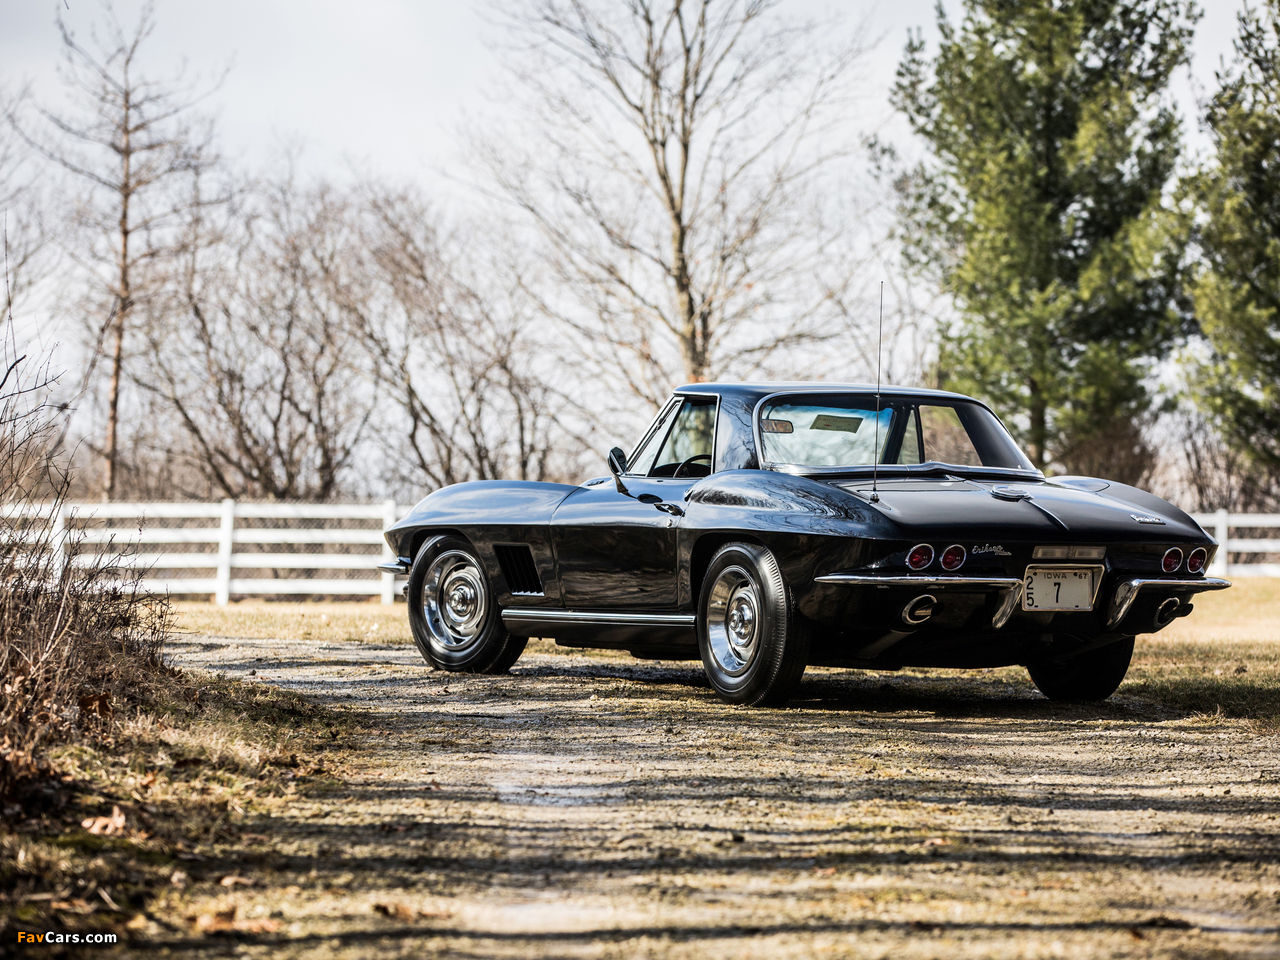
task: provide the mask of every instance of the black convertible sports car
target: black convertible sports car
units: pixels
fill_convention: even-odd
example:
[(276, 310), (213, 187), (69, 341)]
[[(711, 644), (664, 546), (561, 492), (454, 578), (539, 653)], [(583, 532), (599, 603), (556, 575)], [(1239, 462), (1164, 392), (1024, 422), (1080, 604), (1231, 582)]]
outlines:
[(1090, 477), (1044, 477), (1024, 456), (994, 413), (978, 401), (948, 392), (843, 385), (693, 384), (677, 389), (629, 457), (616, 447), (608, 455), (611, 474), (577, 486), (538, 482), (488, 481), (456, 484), (427, 496), (385, 534), (398, 559), (380, 569), (408, 574), (406, 593), (413, 636), (427, 661), (444, 670), (500, 673), (517, 661), (529, 637), (553, 638), (561, 645), (626, 649), (641, 659), (701, 659), (711, 685), (727, 701), (751, 704), (784, 703), (809, 664), (891, 670), (902, 666), (977, 667), (1024, 664), (1041, 692), (1054, 699), (1099, 700), (1115, 691), (1127, 671), (1136, 634), (1154, 632), (1192, 611), (1191, 595), (1230, 584), (1204, 575), (1218, 543), (1179, 508), (1134, 487)]

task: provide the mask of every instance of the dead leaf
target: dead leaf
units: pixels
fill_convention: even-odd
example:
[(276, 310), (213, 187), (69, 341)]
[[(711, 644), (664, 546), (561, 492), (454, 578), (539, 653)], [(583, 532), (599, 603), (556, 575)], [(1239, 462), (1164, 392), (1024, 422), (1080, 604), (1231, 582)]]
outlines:
[(91, 834), (98, 835), (115, 835), (124, 832), (126, 822), (125, 817), (118, 805), (113, 805), (113, 810), (110, 816), (84, 819), (81, 826)]
[(103, 718), (109, 718), (113, 713), (109, 693), (104, 692), (100, 694), (81, 696), (78, 701), (78, 705), (82, 714), (95, 714)]
[(236, 919), (237, 909), (234, 905), (225, 909), (188, 918), (193, 921), (197, 932), (208, 935), (231, 933), (246, 933), (251, 934), (274, 933), (282, 927), (280, 921), (269, 919)]
[(939, 837), (932, 837), (923, 841), (921, 845), (927, 847), (951, 845), (951, 841), (947, 839)]
[(256, 885), (257, 881), (253, 879), (237, 875), (228, 875), (221, 878), (220, 885), (227, 888), (233, 888), (237, 886), (252, 886)]
[(140, 783), (139, 786), (144, 789), (148, 789), (156, 784), (156, 775), (155, 771), (151, 771)]
[(814, 873), (819, 876), (833, 876), (836, 872), (836, 867), (828, 867), (826, 868), (815, 868)]
[(373, 906), (374, 912), (395, 920), (407, 923), (411, 923), (426, 919), (443, 919), (450, 916), (449, 912), (433, 911), (424, 911), (398, 902), (393, 904), (378, 903)]

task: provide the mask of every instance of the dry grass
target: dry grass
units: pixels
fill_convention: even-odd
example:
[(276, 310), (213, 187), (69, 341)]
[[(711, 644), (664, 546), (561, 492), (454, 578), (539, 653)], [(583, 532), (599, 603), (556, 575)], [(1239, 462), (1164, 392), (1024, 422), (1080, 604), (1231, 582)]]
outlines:
[(1156, 635), (1140, 637), (1122, 693), (1142, 697), (1194, 716), (1226, 716), (1252, 719), (1268, 730), (1280, 726), (1280, 580), (1268, 578), (1241, 578), (1229, 590), (1199, 596), (1193, 613)]
[(245, 822), (278, 814), (300, 797), (329, 789), (335, 780), (322, 751), (342, 747), (349, 737), (347, 718), (280, 689), (213, 677), (174, 676), (169, 684), (153, 685), (143, 705), (118, 723), (111, 739), (61, 746), (50, 753), (62, 779), (31, 785), (4, 808), (7, 827), (0, 832), (0, 942), (13, 942), (17, 929), (55, 929), (68, 932), (115, 932), (124, 940), (131, 939), (130, 921), (158, 899), (183, 889), (196, 865), (207, 870), (214, 850), (228, 844), (254, 845), (255, 835), (245, 835)]
[(173, 604), (175, 632), (254, 639), (264, 639), (411, 643), (406, 608), (402, 603), (386, 607), (376, 600), (369, 602), (321, 603), (276, 602), (257, 600), (240, 601), (223, 608), (210, 603), (178, 602)]

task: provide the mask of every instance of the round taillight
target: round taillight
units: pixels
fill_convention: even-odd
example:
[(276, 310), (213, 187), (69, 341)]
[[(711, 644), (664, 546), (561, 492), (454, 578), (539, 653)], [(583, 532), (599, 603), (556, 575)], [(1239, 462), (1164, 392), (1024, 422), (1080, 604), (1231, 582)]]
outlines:
[(1200, 573), (1205, 567), (1207, 559), (1207, 551), (1203, 548), (1196, 548), (1190, 554), (1187, 559), (1187, 570), (1191, 573)]
[(954, 544), (947, 548), (941, 556), (940, 561), (943, 568), (948, 571), (953, 571), (959, 569), (965, 561), (966, 557), (966, 552), (962, 545)]
[(932, 561), (934, 557), (934, 549), (929, 544), (918, 544), (911, 549), (907, 556), (907, 563), (911, 570), (921, 570), (927, 567)]
[(1182, 563), (1183, 553), (1179, 548), (1170, 548), (1164, 555), (1162, 561), (1162, 568), (1165, 573), (1174, 573), (1179, 569)]

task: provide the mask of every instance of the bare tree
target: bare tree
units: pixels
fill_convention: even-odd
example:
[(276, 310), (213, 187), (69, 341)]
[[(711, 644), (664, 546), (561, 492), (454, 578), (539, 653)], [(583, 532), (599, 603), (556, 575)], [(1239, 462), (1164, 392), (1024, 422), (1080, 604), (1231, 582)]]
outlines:
[[(48, 255), (52, 233), (44, 211), (45, 198), (38, 172), (29, 161), (26, 146), (10, 125), (0, 126), (0, 231), (3, 235), (5, 284), (0, 293), (0, 316), (11, 318), (15, 302), (50, 271), (52, 263)], [(13, 96), (0, 88), (0, 114), (11, 115), (26, 98), (25, 92)]]
[[(327, 186), (303, 190), (289, 174), (246, 195), (242, 204), (210, 218), (199, 204), (182, 237), (181, 279), (170, 299), (157, 305), (158, 322), (146, 326), (150, 361), (137, 382), (172, 412), (181, 447), (175, 452), (223, 496), (328, 500), (341, 493), (365, 438), (375, 399), (360, 364), (360, 340), (347, 321), (346, 304), (335, 297), (334, 277), (355, 277), (358, 235), (347, 197)], [(165, 321), (165, 313), (183, 313), (181, 327)]]
[(400, 417), (382, 426), (383, 444), (392, 472), (403, 487), (439, 486), (470, 479), (547, 479), (563, 461), (554, 459), (581, 446), (558, 423), (567, 401), (554, 386), (544, 342), (533, 333), (541, 318), (523, 291), (520, 272), (497, 253), (505, 246), (501, 242), (465, 243), (436, 229), (437, 217), (415, 191), (367, 180), (361, 189), (363, 250), (368, 254), (362, 275), (374, 280), (376, 290), (346, 296), (347, 308), (368, 349), (369, 369), (384, 399), (398, 407)]
[(93, 278), (99, 307), (89, 329), (91, 357), (85, 383), (94, 375), (100, 357), (108, 361), (105, 437), (99, 450), (104, 462), (102, 492), (109, 499), (115, 494), (118, 474), (120, 404), (129, 341), (138, 307), (164, 287), (164, 263), (173, 252), (171, 233), (182, 221), (186, 180), (214, 163), (211, 126), (197, 114), (196, 107), (217, 85), (199, 91), (181, 71), (164, 81), (149, 79), (141, 69), (140, 51), (154, 28), (153, 9), (147, 4), (133, 29), (127, 31), (108, 6), (105, 33), (93, 32), (89, 46), (82, 45), (58, 14), (64, 57), (62, 79), (75, 105), (69, 113), (39, 106), (36, 121), (11, 108), (7, 118), (32, 148), (76, 177), (89, 191), (76, 210), (81, 243), (76, 245), (75, 257)]
[(816, 25), (791, 25), (774, 16), (777, 0), (541, 0), (502, 4), (502, 16), (522, 50), (516, 74), (531, 96), (527, 115), (535, 147), (520, 155), (506, 142), (484, 148), (502, 194), (525, 211), (548, 245), (555, 289), (541, 294), (543, 310), (567, 323), (590, 357), (613, 371), (632, 393), (657, 404), (676, 381), (748, 376), (777, 363), (780, 354), (835, 337), (844, 328), (839, 302), (848, 292), (857, 265), (847, 244), (857, 218), (845, 206), (849, 151), (843, 147), (853, 103), (849, 85), (862, 48), (852, 44), (832, 51)]

